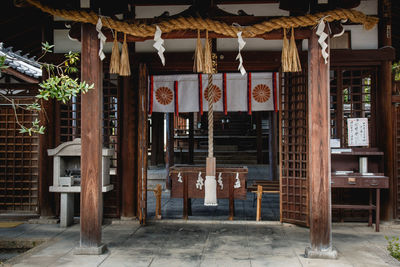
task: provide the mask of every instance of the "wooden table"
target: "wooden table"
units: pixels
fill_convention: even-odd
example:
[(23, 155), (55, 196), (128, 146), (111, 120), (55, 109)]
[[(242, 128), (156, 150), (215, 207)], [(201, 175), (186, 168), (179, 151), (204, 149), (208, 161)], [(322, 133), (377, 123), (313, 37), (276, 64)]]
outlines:
[[(350, 174), (346, 175), (335, 175), (333, 172), (332, 175), (331, 188), (350, 188), (369, 189), (369, 205), (352, 205), (336, 204), (332, 204), (332, 209), (363, 209), (369, 211), (369, 216), (368, 225), (372, 227), (372, 211), (375, 210), (376, 212), (376, 232), (379, 232), (380, 214), (380, 189), (384, 189), (389, 188), (389, 179), (381, 173), (375, 173), (372, 175), (363, 175), (359, 173)], [(372, 190), (376, 190), (376, 197), (375, 206), (373, 203)]]
[[(171, 188), (171, 198), (183, 198), (183, 218), (188, 220), (188, 215), (191, 215), (191, 199), (193, 198), (204, 199), (204, 185), (203, 185), (201, 189), (196, 187), (200, 172), (204, 184), (205, 178), (206, 170), (205, 166), (193, 166), (187, 165), (185, 166), (174, 166), (170, 168)], [(245, 200), (247, 191), (246, 187), (248, 170), (247, 167), (237, 167), (233, 168), (227, 167), (217, 167), (216, 171), (217, 189), (217, 199), (229, 199), (229, 220), (233, 220), (234, 214), (234, 199), (241, 199)], [(235, 188), (236, 178), (238, 176), (240, 183), (240, 187)], [(221, 173), (222, 187), (218, 182), (218, 178)]]

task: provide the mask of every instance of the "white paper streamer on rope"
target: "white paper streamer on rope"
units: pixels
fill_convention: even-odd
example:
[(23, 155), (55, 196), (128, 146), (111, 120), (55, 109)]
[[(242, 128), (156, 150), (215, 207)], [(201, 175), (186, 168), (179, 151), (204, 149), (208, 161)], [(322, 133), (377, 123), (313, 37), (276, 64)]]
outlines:
[(318, 42), (320, 44), (322, 52), (322, 57), (324, 58), (325, 64), (327, 64), (329, 55), (327, 51), (328, 45), (326, 42), (326, 40), (328, 36), (328, 34), (324, 32), (326, 24), (325, 25), (324, 18), (322, 18), (319, 23), (317, 29), (316, 33), (319, 37)]
[(165, 66), (165, 59), (164, 54), (165, 48), (163, 47), (164, 41), (161, 37), (162, 33), (161, 29), (157, 26), (156, 27), (156, 31), (154, 36), (154, 40), (155, 42), (152, 46), (158, 50), (158, 54), (161, 60), (163, 66)]
[(218, 179), (218, 183), (220, 186), (221, 190), (223, 190), (223, 184), (222, 177), (222, 173), (219, 173)]
[(237, 34), (238, 38), (238, 42), (239, 46), (238, 50), (239, 50), (238, 54), (236, 58), (236, 60), (239, 60), (239, 65), (238, 70), (240, 70), (241, 74), (244, 75), (246, 74), (246, 71), (244, 67), (243, 66), (243, 60), (241, 55), (241, 51), (245, 45), (246, 43), (243, 39), (241, 35), (242, 35), (242, 32), (238, 32)]
[(201, 177), (201, 172), (199, 172), (198, 177), (196, 184), (196, 188), (200, 190), (202, 190), (204, 184), (202, 176)]
[(236, 180), (234, 186), (235, 189), (242, 187), (241, 186), (239, 177), (239, 173), (237, 171), (236, 176)]
[(181, 174), (179, 171), (178, 176), (178, 182), (183, 183)]
[(104, 45), (106, 41), (106, 36), (102, 33), (101, 28), (102, 30), (102, 22), (100, 16), (96, 25), (96, 30), (98, 33), (98, 38), (100, 43), (99, 54), (98, 54), (101, 60), (103, 60), (105, 57), (105, 55), (103, 51)]

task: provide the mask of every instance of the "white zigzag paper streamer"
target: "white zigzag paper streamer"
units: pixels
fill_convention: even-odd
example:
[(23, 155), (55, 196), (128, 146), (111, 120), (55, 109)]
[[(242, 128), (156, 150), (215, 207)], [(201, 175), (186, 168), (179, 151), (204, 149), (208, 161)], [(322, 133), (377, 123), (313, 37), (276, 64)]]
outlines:
[(221, 190), (223, 190), (223, 184), (222, 177), (222, 173), (219, 173), (218, 179), (218, 183), (220, 186)]
[(201, 172), (199, 172), (198, 177), (196, 184), (196, 188), (200, 190), (202, 190), (203, 184), (204, 186), (203, 178), (201, 176)]
[(177, 176), (178, 178), (178, 180), (177, 181), (181, 183), (183, 183), (181, 173), (179, 172)]
[(96, 30), (98, 33), (98, 38), (100, 43), (99, 54), (98, 54), (101, 60), (103, 60), (105, 57), (105, 55), (103, 51), (104, 45), (106, 41), (106, 36), (102, 33), (101, 28), (102, 30), (102, 22), (100, 16), (99, 18), (96, 25)]
[(165, 48), (163, 47), (164, 41), (161, 37), (162, 33), (161, 29), (157, 26), (156, 27), (156, 31), (154, 36), (154, 40), (155, 42), (152, 46), (158, 50), (158, 54), (161, 60), (163, 66), (165, 66), (165, 59), (164, 54)]
[(236, 58), (236, 60), (239, 60), (239, 63), (238, 70), (240, 70), (241, 74), (244, 75), (246, 74), (246, 71), (244, 67), (243, 66), (243, 60), (241, 55), (241, 51), (246, 44), (246, 43), (243, 39), (241, 35), (242, 35), (242, 32), (238, 32), (237, 34), (238, 38), (239, 50), (238, 54)]
[(236, 189), (241, 187), (239, 176), (239, 173), (236, 173), (236, 180), (234, 186), (235, 190)]
[(325, 23), (323, 19), (323, 17), (319, 22), (316, 33), (319, 37), (318, 42), (320, 44), (322, 52), (322, 57), (324, 58), (325, 64), (327, 64), (329, 55), (327, 51), (328, 45), (326, 42), (326, 40), (328, 36), (328, 34), (324, 32), (326, 24)]

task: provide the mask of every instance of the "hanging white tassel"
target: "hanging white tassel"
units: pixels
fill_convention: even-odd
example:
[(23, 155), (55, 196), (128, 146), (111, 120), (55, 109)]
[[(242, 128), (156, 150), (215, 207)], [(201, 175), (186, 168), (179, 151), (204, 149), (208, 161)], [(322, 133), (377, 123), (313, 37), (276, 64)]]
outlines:
[(199, 172), (198, 177), (196, 184), (196, 188), (199, 190), (202, 190), (204, 184), (203, 179), (201, 175), (203, 173)]
[(162, 33), (161, 29), (157, 26), (156, 27), (156, 31), (154, 36), (154, 40), (155, 42), (152, 46), (158, 50), (158, 54), (161, 60), (163, 66), (165, 66), (165, 59), (164, 54), (165, 48), (163, 47), (164, 41), (161, 37)]
[(105, 57), (105, 55), (103, 51), (104, 45), (106, 41), (106, 36), (101, 32), (102, 26), (102, 22), (100, 16), (99, 18), (96, 25), (96, 30), (98, 33), (98, 37), (100, 44), (99, 52), (98, 54), (101, 60), (103, 60)]
[(204, 205), (207, 206), (216, 206), (218, 205), (217, 200), (217, 194), (216, 190), (217, 188), (217, 184), (215, 176), (206, 176), (205, 183), (205, 192)]
[(238, 38), (238, 50), (239, 50), (238, 54), (236, 58), (236, 60), (239, 60), (239, 63), (238, 70), (240, 70), (241, 74), (244, 75), (246, 74), (246, 71), (244, 67), (243, 66), (243, 60), (241, 55), (241, 51), (244, 47), (246, 43), (241, 36), (242, 32), (238, 32), (237, 34)]
[(223, 186), (222, 173), (219, 173), (218, 179), (218, 183), (219, 185), (221, 190), (223, 190)]

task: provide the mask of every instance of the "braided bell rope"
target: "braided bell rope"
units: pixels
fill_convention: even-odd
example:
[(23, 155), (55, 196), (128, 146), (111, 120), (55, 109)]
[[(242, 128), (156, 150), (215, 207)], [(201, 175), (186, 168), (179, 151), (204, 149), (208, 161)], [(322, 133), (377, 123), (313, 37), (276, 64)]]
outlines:
[[(336, 9), (336, 10), (294, 17), (282, 17), (245, 27), (239, 27), (226, 24), (226, 23), (210, 19), (196, 18), (191, 17), (187, 18), (182, 17), (163, 21), (157, 24), (163, 33), (179, 30), (208, 30), (229, 37), (236, 38), (239, 31), (242, 31), (242, 36), (248, 38), (255, 37), (262, 34), (283, 28), (287, 29), (292, 28), (307, 27), (316, 25), (323, 17), (326, 22), (343, 20), (347, 19), (354, 23), (363, 24), (366, 30), (372, 29), (378, 22), (378, 17), (368, 16), (361, 12), (353, 9)], [(155, 30), (155, 26), (142, 23), (131, 23), (115, 20), (108, 17), (100, 16), (92, 11), (89, 12), (81, 10), (67, 10), (55, 9), (44, 5), (37, 0), (25, 0), (30, 4), (44, 12), (70, 20), (85, 23), (96, 24), (100, 17), (104, 26), (119, 32), (123, 32), (136, 37), (150, 37), (154, 36)]]
[(213, 80), (213, 76), (212, 74), (208, 74), (208, 100), (207, 98), (208, 104), (208, 157), (211, 158), (213, 157), (213, 126), (214, 122), (213, 117), (213, 105), (214, 97), (213, 99), (214, 94), (214, 90), (212, 84)]

